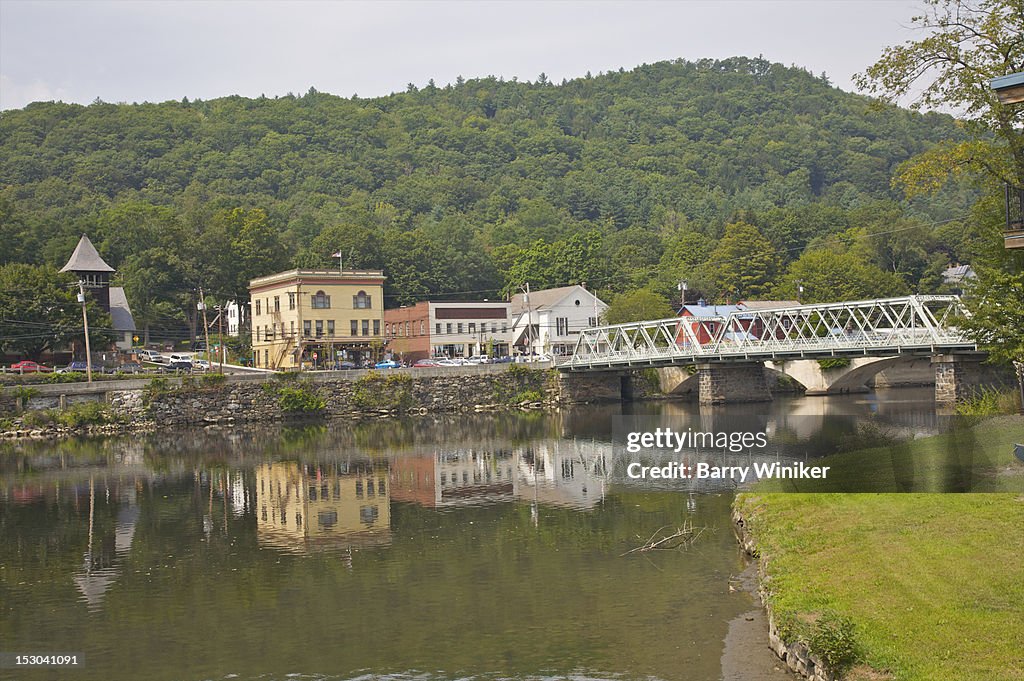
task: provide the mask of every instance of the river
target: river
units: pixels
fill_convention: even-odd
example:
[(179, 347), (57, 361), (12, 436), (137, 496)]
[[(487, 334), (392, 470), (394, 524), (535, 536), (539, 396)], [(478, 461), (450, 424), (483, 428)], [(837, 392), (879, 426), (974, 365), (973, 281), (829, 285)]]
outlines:
[[(0, 456), (0, 653), (78, 655), (78, 669), (0, 669), (0, 678), (163, 679), (377, 679), (628, 679), (701, 680), (787, 678), (765, 646), (764, 623), (756, 620), (747, 562), (735, 543), (728, 518), (735, 484), (630, 480), (610, 440), (622, 415), (725, 428), (759, 426), (788, 443), (786, 457), (808, 459), (855, 445), (880, 427), (906, 438), (939, 429), (930, 390), (901, 390), (875, 395), (778, 399), (772, 404), (704, 409), (692, 404), (652, 403), (541, 413), (422, 417), (287, 427), (187, 430), (132, 437), (4, 444)], [(669, 550), (627, 553), (657, 533), (686, 525), (701, 534), (692, 544)]]

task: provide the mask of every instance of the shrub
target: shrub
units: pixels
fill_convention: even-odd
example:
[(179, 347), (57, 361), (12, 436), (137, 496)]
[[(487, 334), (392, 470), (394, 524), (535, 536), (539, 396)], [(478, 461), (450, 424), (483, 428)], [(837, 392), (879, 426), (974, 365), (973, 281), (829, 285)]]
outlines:
[(279, 407), (286, 413), (313, 413), (322, 412), (326, 407), (326, 401), (322, 395), (307, 386), (283, 386), (277, 389)]
[[(66, 372), (64, 373), (51, 373), (46, 375), (45, 382), (51, 384), (58, 384), (87, 381), (87, 374), (80, 372)], [(94, 379), (99, 378), (98, 372), (94, 372)]]
[(970, 397), (958, 403), (955, 408), (957, 414), (963, 416), (989, 416), (1015, 413), (1019, 410), (1018, 395), (1016, 391), (1003, 391), (987, 388), (980, 388)]
[(513, 402), (517, 404), (525, 402), (538, 402), (543, 401), (544, 395), (538, 390), (526, 390), (519, 393), (513, 398)]
[(493, 395), (496, 402), (511, 405), (516, 405), (524, 401), (540, 401), (544, 399), (544, 391), (550, 382), (557, 379), (557, 371), (538, 370), (518, 365), (511, 365), (502, 380), (496, 382), (493, 391)]
[(69, 427), (78, 427), (82, 426), (104, 424), (112, 421), (110, 409), (107, 404), (100, 402), (82, 402), (71, 405), (65, 410), (57, 414), (57, 422), (61, 425)]
[(222, 373), (210, 373), (202, 375), (200, 380), (202, 387), (212, 388), (221, 386), (226, 383), (226, 376)]
[(27, 406), (30, 399), (38, 394), (38, 389), (26, 386), (17, 386), (11, 389), (11, 395), (16, 399), (20, 399), (23, 405)]
[(53, 412), (46, 410), (32, 410), (25, 413), (22, 417), (22, 425), (26, 428), (40, 428), (52, 424), (54, 420)]
[(352, 404), (361, 409), (393, 409), (404, 410), (409, 408), (414, 400), (412, 392), (412, 378), (408, 374), (400, 373), (390, 373), (385, 375), (375, 371), (371, 371), (353, 382)]
[(850, 358), (844, 357), (831, 357), (817, 360), (820, 367), (824, 372), (829, 370), (849, 367), (851, 364)]
[(858, 656), (854, 626), (850, 619), (829, 612), (820, 616), (815, 624), (808, 643), (810, 650), (819, 656), (833, 671), (841, 672), (849, 668), (858, 660)]

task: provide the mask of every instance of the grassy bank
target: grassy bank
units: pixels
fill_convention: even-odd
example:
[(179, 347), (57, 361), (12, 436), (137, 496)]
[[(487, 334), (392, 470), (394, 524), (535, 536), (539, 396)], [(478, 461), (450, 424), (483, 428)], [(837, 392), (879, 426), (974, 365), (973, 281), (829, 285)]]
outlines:
[[(770, 604), (785, 640), (801, 639), (828, 646), (830, 630), (845, 629), (853, 634), (858, 662), (848, 678), (902, 680), (1024, 680), (1024, 495), (1020, 491), (962, 494), (833, 494), (826, 481), (820, 486), (826, 493), (771, 493), (762, 484), (735, 501), (757, 542)], [(1010, 443), (1024, 441), (1024, 418), (1002, 417), (979, 423), (965, 432), (915, 441), (899, 448), (899, 459), (914, 466), (917, 474), (940, 476), (947, 468), (951, 450), (970, 446), (970, 455), (991, 465), (991, 472), (975, 476), (972, 489), (1021, 490), (1024, 466), (1013, 458)], [(891, 457), (883, 461), (884, 448), (833, 457), (839, 466), (852, 466), (857, 459), (878, 482), (896, 483)], [(888, 673), (875, 675), (867, 667)]]

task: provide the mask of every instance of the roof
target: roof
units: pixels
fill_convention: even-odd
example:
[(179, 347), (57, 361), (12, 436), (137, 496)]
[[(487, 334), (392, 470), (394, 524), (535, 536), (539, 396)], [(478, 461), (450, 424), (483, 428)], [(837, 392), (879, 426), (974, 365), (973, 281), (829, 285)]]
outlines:
[(115, 331), (135, 331), (136, 327), (123, 287), (110, 287), (109, 292), (110, 312), (112, 320), (112, 324)]
[(734, 312), (739, 312), (744, 310), (743, 306), (735, 305), (705, 305), (689, 304), (680, 308), (678, 315), (683, 316), (685, 311), (689, 313), (687, 316), (700, 317), (713, 317), (726, 316)]
[[(529, 309), (535, 312), (554, 307), (574, 292), (585, 294), (602, 306), (606, 307), (606, 304), (586, 289), (579, 285), (572, 285), (563, 287), (533, 291), (529, 295)], [(520, 293), (514, 295), (511, 300), (513, 314), (518, 315), (528, 311), (524, 294)]]
[(1011, 87), (1024, 85), (1024, 72), (1020, 72), (998, 77), (990, 81), (990, 87), (994, 90), (999, 90)]
[(944, 283), (958, 283), (968, 279), (972, 279), (976, 278), (976, 274), (970, 265), (958, 265), (950, 267), (943, 271), (943, 279)]
[(104, 261), (86, 235), (82, 236), (66, 265), (59, 272), (114, 272), (115, 270)]

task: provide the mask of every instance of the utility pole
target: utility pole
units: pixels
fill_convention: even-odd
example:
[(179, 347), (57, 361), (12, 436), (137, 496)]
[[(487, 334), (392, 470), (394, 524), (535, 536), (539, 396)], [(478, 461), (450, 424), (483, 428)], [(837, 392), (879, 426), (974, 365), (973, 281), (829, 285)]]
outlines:
[(202, 313), (204, 338), (206, 349), (206, 356), (207, 366), (210, 367), (210, 362), (211, 358), (208, 331), (209, 329), (207, 320), (205, 300), (203, 289), (200, 285), (199, 291), (200, 297), (199, 309), (200, 309)]
[(225, 344), (223, 336), (223, 320), (224, 306), (218, 304), (217, 308), (218, 312), (218, 325), (219, 347), (219, 373), (223, 374), (223, 370), (225, 349)]
[(530, 287), (529, 282), (527, 282), (525, 288), (524, 303), (526, 304), (528, 311), (528, 323), (527, 334), (529, 353), (528, 353), (531, 357), (533, 354), (533, 340), (532, 317), (532, 308), (529, 301)]
[(84, 288), (84, 281), (79, 280), (79, 291), (78, 300), (82, 308), (85, 343), (87, 371), (87, 382), (92, 383), (92, 371), (91, 352), (89, 336), (88, 320), (86, 310), (86, 298)]
[(677, 285), (677, 289), (680, 291), (681, 301), (681, 308), (686, 306), (686, 294), (688, 286), (687, 281), (682, 281)]

